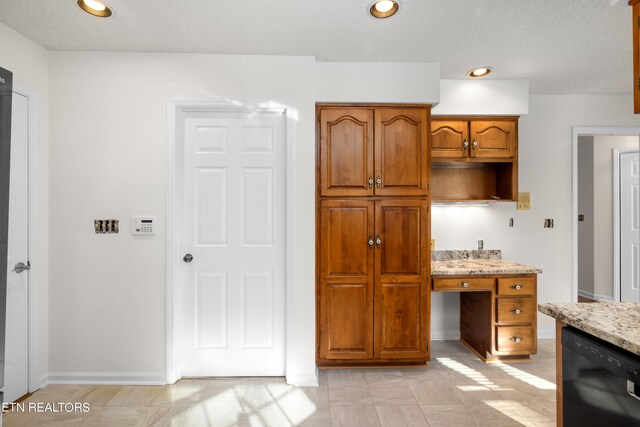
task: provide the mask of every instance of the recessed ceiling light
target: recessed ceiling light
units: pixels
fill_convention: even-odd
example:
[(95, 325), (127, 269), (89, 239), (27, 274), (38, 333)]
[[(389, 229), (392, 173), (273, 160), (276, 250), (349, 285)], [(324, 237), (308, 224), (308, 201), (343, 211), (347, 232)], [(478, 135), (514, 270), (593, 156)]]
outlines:
[(101, 17), (108, 17), (112, 15), (112, 10), (106, 5), (100, 1), (96, 0), (78, 0), (77, 5), (84, 11), (94, 16)]
[(398, 12), (399, 8), (399, 2), (392, 0), (377, 0), (369, 7), (369, 13), (375, 18), (382, 19), (390, 17), (394, 15)]
[(474, 68), (467, 73), (467, 76), (473, 78), (478, 78), (486, 76), (492, 72), (492, 68), (487, 66), (483, 66), (483, 67)]

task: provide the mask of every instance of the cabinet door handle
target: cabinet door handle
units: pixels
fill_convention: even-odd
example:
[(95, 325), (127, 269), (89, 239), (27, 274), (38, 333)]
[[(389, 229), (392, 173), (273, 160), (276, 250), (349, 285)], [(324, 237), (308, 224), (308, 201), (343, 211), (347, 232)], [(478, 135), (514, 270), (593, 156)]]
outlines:
[(467, 140), (465, 139), (463, 142), (463, 147), (464, 149), (468, 148), (469, 144)]
[(523, 288), (523, 285), (519, 284), (514, 284), (516, 285), (511, 285), (510, 288), (512, 289), (519, 290)]
[(523, 339), (523, 338), (518, 336), (514, 336), (508, 339), (510, 340), (510, 341), (518, 343), (524, 340)]
[(376, 247), (380, 247), (381, 245), (381, 240), (378, 235), (377, 237), (376, 235), (376, 242), (375, 240), (376, 246)]
[(376, 179), (376, 184), (377, 188), (381, 188), (381, 185), (382, 181), (380, 177), (378, 176)]
[(369, 249), (372, 249), (374, 244), (374, 241), (372, 237), (369, 237), (368, 243)]
[(460, 282), (459, 281), (458, 286), (464, 287), (462, 288), (466, 288), (470, 287), (471, 284), (468, 282)]
[(368, 185), (370, 190), (371, 189), (373, 188), (373, 184), (374, 182), (373, 178), (370, 177), (368, 180)]
[(520, 315), (522, 311), (519, 309), (511, 309), (513, 310), (509, 310), (513, 313), (517, 315)]
[(477, 141), (474, 140), (472, 144), (472, 148), (475, 150), (477, 149), (478, 145)]

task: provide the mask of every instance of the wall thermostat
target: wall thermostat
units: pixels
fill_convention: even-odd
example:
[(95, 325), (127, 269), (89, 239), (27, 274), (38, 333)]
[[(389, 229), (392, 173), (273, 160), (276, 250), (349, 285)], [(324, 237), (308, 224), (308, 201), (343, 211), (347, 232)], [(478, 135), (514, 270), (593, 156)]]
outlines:
[(155, 235), (155, 217), (145, 216), (135, 216), (131, 218), (131, 235)]

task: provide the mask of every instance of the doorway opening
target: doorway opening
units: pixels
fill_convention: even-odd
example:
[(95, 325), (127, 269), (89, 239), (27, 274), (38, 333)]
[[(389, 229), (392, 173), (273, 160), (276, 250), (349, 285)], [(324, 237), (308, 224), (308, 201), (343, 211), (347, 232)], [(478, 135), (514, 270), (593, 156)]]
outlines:
[[(621, 288), (631, 285), (633, 275), (637, 281), (640, 260), (637, 249), (633, 254), (632, 244), (624, 239), (640, 236), (640, 232), (637, 228), (638, 221), (632, 222), (633, 217), (638, 215), (638, 196), (633, 200), (632, 187), (638, 188), (638, 177), (629, 176), (625, 183), (629, 188), (621, 189), (619, 163), (621, 152), (636, 151), (640, 148), (640, 128), (573, 128), (572, 161), (572, 302), (605, 301), (621, 301)], [(625, 246), (625, 252), (621, 256), (621, 238)], [(625, 215), (623, 231), (620, 219), (621, 214)], [(626, 211), (620, 211), (621, 202), (625, 203)], [(630, 175), (632, 165), (625, 163)], [(621, 257), (627, 261), (621, 263)], [(622, 199), (620, 190), (624, 191)]]

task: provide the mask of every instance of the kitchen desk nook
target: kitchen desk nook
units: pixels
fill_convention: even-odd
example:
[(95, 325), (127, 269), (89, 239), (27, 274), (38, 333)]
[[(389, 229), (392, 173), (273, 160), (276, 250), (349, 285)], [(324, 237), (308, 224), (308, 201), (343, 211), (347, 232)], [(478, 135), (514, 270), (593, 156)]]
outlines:
[(432, 292), (460, 292), (460, 331), (462, 343), (485, 362), (526, 360), (537, 351), (536, 316), (537, 292), (537, 274), (543, 272), (538, 268), (520, 264), (502, 259), (500, 250), (477, 250), (472, 251), (432, 251)]

